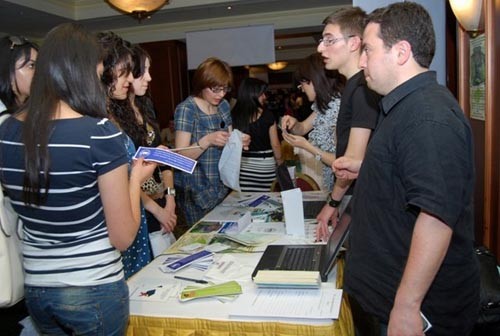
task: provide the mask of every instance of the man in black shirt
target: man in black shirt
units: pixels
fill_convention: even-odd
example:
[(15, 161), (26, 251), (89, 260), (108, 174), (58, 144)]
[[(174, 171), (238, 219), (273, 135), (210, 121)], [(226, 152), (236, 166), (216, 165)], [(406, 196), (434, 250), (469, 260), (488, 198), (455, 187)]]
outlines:
[[(398, 2), (370, 13), (363, 37), (363, 50), (360, 61), (369, 87), (382, 95), (380, 120), (362, 162), (353, 199), (353, 212), (344, 281), (346, 292), (357, 301), (365, 311), (379, 320), (382, 334), (397, 335), (423, 335), (423, 315), (433, 325), (426, 335), (468, 335), (477, 319), (479, 303), (479, 272), (473, 249), (473, 197), (474, 177), (472, 136), (470, 126), (456, 100), (447, 89), (437, 83), (435, 73), (428, 69), (435, 52), (435, 37), (431, 18), (423, 6), (410, 2)], [(336, 173), (345, 177), (359, 169), (360, 161), (345, 157), (333, 162)]]
[[(323, 22), (324, 26), (323, 35), (317, 49), (324, 59), (326, 70), (338, 70), (347, 80), (341, 99), (341, 103), (336, 127), (337, 139), (336, 157), (346, 156), (355, 159), (362, 160), (372, 131), (377, 125), (379, 95), (367, 88), (363, 73), (359, 66), (359, 59), (361, 51), (362, 35), (366, 13), (358, 7), (342, 8), (331, 14)], [(317, 233), (317, 239), (327, 240), (329, 234), (328, 227), (329, 220), (335, 226), (338, 214), (338, 209), (345, 194), (351, 194), (353, 180), (337, 178), (330, 196), (322, 210), (317, 217), (318, 224)]]

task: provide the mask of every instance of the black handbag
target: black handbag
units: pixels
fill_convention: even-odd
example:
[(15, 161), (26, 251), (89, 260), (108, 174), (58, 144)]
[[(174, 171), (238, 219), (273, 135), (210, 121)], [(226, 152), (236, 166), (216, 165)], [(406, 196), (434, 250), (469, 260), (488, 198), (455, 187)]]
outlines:
[(480, 308), (479, 317), (477, 323), (480, 324), (500, 323), (500, 275), (497, 266), (496, 256), (484, 246), (480, 246), (475, 249), (476, 254), (478, 258), (480, 271)]

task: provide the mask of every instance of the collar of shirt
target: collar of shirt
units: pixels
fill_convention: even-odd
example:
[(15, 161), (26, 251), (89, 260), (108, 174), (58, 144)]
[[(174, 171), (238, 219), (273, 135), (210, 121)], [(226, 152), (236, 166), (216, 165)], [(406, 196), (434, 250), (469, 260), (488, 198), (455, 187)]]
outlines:
[(413, 92), (432, 83), (436, 83), (436, 71), (427, 71), (413, 77), (397, 87), (393, 90), (387, 95), (382, 98), (380, 102), (380, 108), (381, 112), (387, 115), (393, 107), (407, 96)]

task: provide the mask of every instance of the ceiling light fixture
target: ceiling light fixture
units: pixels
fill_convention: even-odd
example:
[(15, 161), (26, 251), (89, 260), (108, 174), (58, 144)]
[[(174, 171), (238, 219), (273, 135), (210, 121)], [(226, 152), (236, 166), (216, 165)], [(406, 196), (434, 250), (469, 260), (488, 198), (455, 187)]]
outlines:
[(267, 64), (268, 68), (274, 71), (277, 71), (282, 70), (287, 67), (288, 63), (289, 62), (282, 61), (278, 61), (280, 62), (276, 62)]
[(139, 22), (144, 19), (150, 17), (151, 13), (157, 10), (163, 6), (168, 4), (169, 0), (145, 0), (141, 1), (133, 0), (107, 0), (107, 2), (117, 9), (121, 11), (129, 14), (136, 18)]

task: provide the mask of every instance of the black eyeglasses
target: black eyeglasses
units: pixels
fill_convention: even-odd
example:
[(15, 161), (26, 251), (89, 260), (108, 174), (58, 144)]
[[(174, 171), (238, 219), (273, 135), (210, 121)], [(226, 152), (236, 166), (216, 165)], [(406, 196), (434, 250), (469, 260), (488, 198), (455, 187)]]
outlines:
[(223, 86), (217, 86), (215, 87), (211, 87), (209, 88), (214, 94), (218, 94), (222, 92), (227, 93), (231, 92), (231, 87)]
[(21, 46), (29, 42), (26, 38), (19, 36), (8, 36), (9, 40), (11, 43), (10, 49), (12, 50), (17, 46)]

